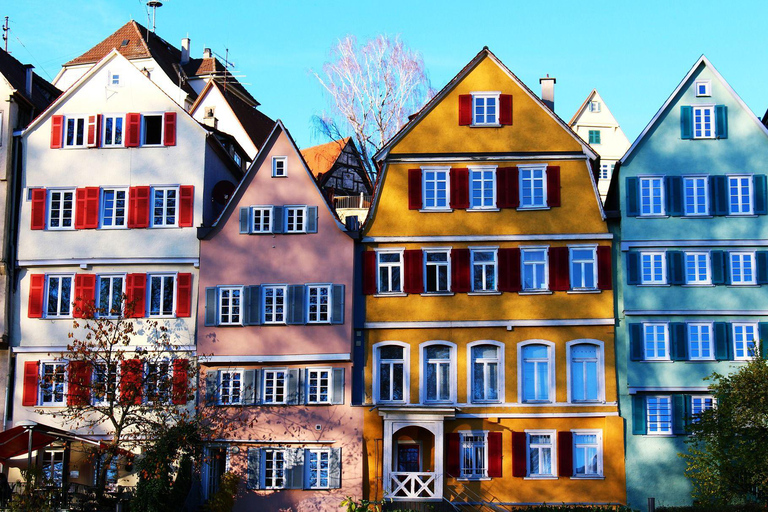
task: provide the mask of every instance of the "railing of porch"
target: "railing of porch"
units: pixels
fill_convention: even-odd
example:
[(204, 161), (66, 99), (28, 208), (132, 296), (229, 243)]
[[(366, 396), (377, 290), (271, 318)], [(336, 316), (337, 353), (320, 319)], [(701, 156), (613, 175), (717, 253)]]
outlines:
[(442, 476), (434, 472), (391, 472), (389, 486), (385, 497), (392, 499), (442, 499)]

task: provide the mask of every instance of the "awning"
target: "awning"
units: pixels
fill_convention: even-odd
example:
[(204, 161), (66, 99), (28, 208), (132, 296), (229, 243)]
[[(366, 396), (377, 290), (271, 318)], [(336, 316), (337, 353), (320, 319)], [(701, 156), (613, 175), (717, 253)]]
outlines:
[(29, 421), (0, 433), (0, 461), (4, 461), (45, 447), (58, 440), (76, 441), (96, 446), (101, 442), (83, 436), (79, 436), (63, 430)]

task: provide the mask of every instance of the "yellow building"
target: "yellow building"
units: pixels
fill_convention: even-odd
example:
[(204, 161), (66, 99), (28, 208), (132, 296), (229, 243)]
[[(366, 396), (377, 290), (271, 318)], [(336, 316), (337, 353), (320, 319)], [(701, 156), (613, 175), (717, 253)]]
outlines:
[[(414, 501), (447, 499), (455, 503), (625, 503), (623, 424), (618, 414), (615, 368), (611, 243), (593, 175), (598, 156), (558, 117), (485, 47), (481, 52), (374, 157), (382, 164), (378, 193), (364, 232), (365, 356), (365, 436), (369, 498)], [(543, 79), (545, 91), (552, 91), (554, 79)]]

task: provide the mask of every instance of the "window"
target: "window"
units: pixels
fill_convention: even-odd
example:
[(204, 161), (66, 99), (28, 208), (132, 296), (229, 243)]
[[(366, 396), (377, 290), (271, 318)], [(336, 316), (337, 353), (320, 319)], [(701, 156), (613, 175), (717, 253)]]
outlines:
[(286, 216), (285, 233), (304, 233), (307, 229), (307, 206), (285, 206), (285, 213)]
[(729, 252), (731, 285), (752, 285), (756, 284), (755, 267), (755, 253), (747, 252)]
[(114, 86), (120, 86), (121, 84), (120, 74), (118, 73), (111, 73), (113, 72), (109, 73), (109, 85)]
[(712, 360), (714, 355), (713, 351), (712, 324), (706, 323), (687, 323), (689, 351), (689, 360)]
[(462, 432), (460, 435), (461, 448), (460, 471), (461, 478), (475, 479), (476, 478), (486, 478), (488, 474), (487, 432), (478, 433), (472, 432)]
[(570, 346), (570, 360), (571, 400), (575, 402), (592, 402), (599, 401), (601, 397), (600, 388), (601, 359), (600, 354), (600, 350), (597, 345), (583, 343)]
[(498, 115), (499, 93), (473, 93), (473, 126), (499, 126)]
[(497, 288), (497, 263), (496, 261), (497, 253), (496, 249), (471, 249), (472, 287), (472, 292), (495, 292)]
[(264, 469), (264, 489), (281, 489), (285, 487), (286, 483), (285, 467), (286, 457), (286, 451), (281, 449), (263, 449), (262, 453)]
[(327, 404), (331, 402), (331, 387), (332, 369), (319, 369), (309, 368), (307, 371), (307, 404)]
[(307, 299), (308, 323), (329, 323), (331, 320), (330, 308), (331, 290), (331, 285), (307, 285)]
[(118, 317), (122, 312), (122, 299), (124, 291), (125, 277), (122, 275), (116, 276), (100, 275), (98, 289), (98, 315), (101, 317)]
[(534, 432), (527, 432), (528, 455), (527, 460), (529, 477), (551, 477), (555, 476), (554, 450), (554, 433)]
[(596, 289), (597, 279), (596, 256), (596, 247), (583, 248), (577, 247), (570, 247), (571, 271), (570, 275), (571, 283), (571, 288), (575, 290), (592, 290)]
[(272, 158), (272, 177), (287, 177), (287, 157), (283, 156), (276, 156)]
[(102, 140), (102, 146), (107, 147), (123, 147), (123, 125), (124, 121), (122, 116), (112, 115), (105, 115), (103, 118), (104, 130)]
[(685, 252), (685, 260), (686, 284), (691, 284), (702, 285), (711, 284), (711, 276), (709, 258), (709, 252)]
[(520, 184), (520, 208), (543, 208), (547, 207), (546, 198), (546, 171), (545, 167), (529, 167), (519, 166)]
[(329, 488), (330, 472), (330, 450), (311, 449), (307, 451), (307, 457), (308, 487), (311, 489), (325, 489)]
[(530, 344), (522, 347), (522, 402), (547, 402), (551, 401), (550, 387), (553, 387), (553, 379), (551, 363), (551, 347), (540, 344)]
[(640, 193), (640, 216), (664, 215), (663, 181), (663, 177), (639, 177)]
[(496, 195), (495, 178), (496, 173), (494, 167), (476, 167), (470, 169), (470, 209), (492, 209), (496, 207)]
[(590, 101), (589, 106), (589, 110), (590, 112), (599, 113), (601, 110), (601, 103), (598, 101)]
[(71, 316), (72, 290), (73, 276), (69, 275), (47, 275), (47, 299), (46, 318), (65, 318)]
[(51, 485), (58, 487), (63, 487), (64, 461), (64, 450), (45, 450), (42, 456), (43, 460), (42, 465), (42, 479)]
[(573, 432), (573, 448), (574, 476), (579, 477), (600, 477), (603, 473), (602, 448), (602, 433), (598, 431), (590, 432), (578, 431), (580, 432)]
[(242, 307), (243, 287), (218, 287), (219, 299), (218, 312), (219, 316), (218, 325), (242, 325), (243, 321), (242, 316)]
[(176, 275), (149, 275), (150, 287), (150, 309), (149, 316), (152, 317), (156, 316), (163, 317), (173, 316), (175, 308), (175, 287)]
[(153, 188), (152, 219), (152, 227), (177, 226), (177, 208), (178, 188), (172, 187), (170, 188)]
[(521, 247), (521, 254), (522, 276), (522, 287), (523, 291), (545, 291), (549, 289), (548, 277), (547, 248), (527, 248)]
[(663, 252), (640, 252), (641, 276), (641, 284), (667, 284), (666, 267), (666, 254)]
[(146, 379), (147, 402), (157, 404), (166, 403), (170, 403), (171, 387), (171, 367), (169, 361), (164, 360), (160, 361), (147, 362)]
[(734, 360), (745, 360), (752, 359), (755, 355), (757, 338), (757, 325), (749, 323), (732, 323), (734, 348)]
[(685, 210), (684, 211), (686, 216), (705, 215), (709, 215), (708, 181), (707, 177), (683, 177)]
[(672, 434), (672, 406), (671, 397), (667, 396), (648, 396), (646, 398), (647, 430), (648, 434)]
[(500, 348), (494, 345), (477, 345), (471, 347), (471, 378), (472, 402), (497, 402), (500, 400), (499, 391), (500, 387), (499, 370), (501, 366), (499, 354)]
[(272, 232), (273, 218), (273, 207), (252, 207), (251, 212), (251, 233), (268, 233)]
[(668, 325), (663, 323), (643, 323), (644, 360), (670, 360), (668, 338)]
[(48, 190), (48, 229), (73, 229), (74, 206), (75, 190)]
[(406, 378), (405, 368), (406, 358), (405, 347), (390, 345), (387, 345), (377, 348), (378, 365), (378, 400), (385, 402), (407, 402), (405, 390)]
[(143, 145), (162, 145), (163, 116), (161, 113), (156, 115), (142, 115), (143, 125), (142, 132), (144, 139)]
[(423, 178), (423, 201), (424, 209), (449, 209), (449, 196), (448, 192), (450, 172), (448, 168), (423, 168), (422, 172)]
[(377, 252), (378, 264), (378, 293), (402, 293), (402, 288), (401, 276), (402, 274), (402, 252)]
[(286, 401), (286, 370), (265, 370), (263, 372), (263, 404), (284, 404)]
[(752, 176), (728, 176), (729, 212), (730, 215), (749, 215), (753, 214), (752, 192)]
[(108, 405), (114, 401), (118, 393), (119, 385), (119, 376), (117, 362), (110, 365), (104, 363), (94, 363), (91, 391), (94, 405)]
[(601, 144), (601, 134), (600, 130), (589, 130), (589, 144)]
[(450, 291), (450, 273), (449, 252), (446, 250), (430, 250), (425, 252), (425, 289), (426, 293), (446, 293)]
[(102, 189), (101, 226), (103, 229), (116, 228), (126, 228), (127, 192), (125, 189)]
[(699, 80), (695, 82), (695, 91), (697, 97), (702, 97), (711, 96), (711, 82), (708, 80)]
[(451, 401), (453, 398), (451, 379), (454, 374), (452, 367), (452, 347), (445, 345), (433, 345), (423, 348), (424, 360), (424, 384), (425, 388), (424, 397), (424, 402), (442, 402)]
[(603, 163), (601, 164), (600, 173), (600, 178), (601, 180), (605, 180), (610, 179), (611, 176), (615, 166), (615, 164)]
[(716, 402), (715, 398), (711, 396), (691, 396), (691, 418), (693, 422), (698, 422), (700, 418), (698, 416), (702, 414), (705, 411), (714, 409)]
[(87, 124), (87, 120), (85, 116), (79, 117), (67, 117), (64, 124), (65, 132), (64, 139), (65, 147), (86, 147), (86, 140), (85, 133)]
[(693, 134), (695, 139), (708, 138), (714, 138), (715, 134), (715, 127), (714, 122), (715, 114), (715, 110), (714, 106), (693, 106)]
[(263, 322), (266, 324), (282, 324), (286, 322), (285, 314), (286, 292), (288, 287), (284, 286), (263, 286)]
[(244, 392), (243, 385), (243, 370), (221, 370), (219, 373), (219, 404), (226, 405), (234, 405), (241, 404)]
[(65, 375), (66, 375), (66, 362), (41, 362), (40, 397), (40, 405), (45, 406), (65, 405), (66, 401), (67, 388)]

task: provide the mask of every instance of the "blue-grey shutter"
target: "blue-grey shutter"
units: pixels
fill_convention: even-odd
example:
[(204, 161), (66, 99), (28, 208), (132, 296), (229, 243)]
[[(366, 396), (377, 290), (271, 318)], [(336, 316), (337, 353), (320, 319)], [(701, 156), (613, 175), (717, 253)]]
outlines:
[(289, 285), (287, 292), (288, 311), (287, 312), (286, 324), (291, 325), (298, 325), (306, 323), (305, 318), (305, 285)]
[(759, 347), (760, 352), (760, 356), (764, 358), (768, 358), (768, 322), (759, 322), (759, 333), (760, 343)]
[(725, 322), (714, 322), (715, 346), (715, 356), (717, 360), (729, 360), (733, 359), (733, 350), (731, 346), (730, 325)]
[(758, 284), (768, 284), (768, 251), (756, 251), (756, 262), (757, 270), (756, 275)]
[(244, 315), (243, 317), (245, 325), (261, 325), (261, 297), (260, 288), (258, 285), (244, 286), (244, 296), (242, 302), (244, 310)]
[(628, 325), (630, 344), (630, 359), (634, 361), (639, 361), (644, 359), (644, 340), (643, 325), (640, 323), (632, 323)]
[(296, 405), (300, 404), (301, 374), (301, 369), (288, 369), (285, 374), (286, 376), (286, 384), (285, 382), (287, 396), (286, 397), (286, 403), (290, 405)]
[(259, 376), (259, 370), (252, 369), (243, 371), (243, 377), (241, 393), (242, 395), (242, 405), (252, 405), (258, 403), (260, 397)]
[(670, 323), (671, 347), (671, 359), (676, 360), (683, 361), (687, 359), (688, 355), (687, 331), (685, 323)]
[(677, 285), (685, 284), (684, 254), (680, 251), (666, 251), (667, 265), (667, 278), (668, 284)]
[(728, 133), (727, 106), (723, 105), (715, 105), (715, 114), (716, 128), (715, 133), (717, 138), (722, 139), (727, 139)]
[(692, 139), (693, 137), (692, 106), (681, 106), (680, 123), (681, 121), (681, 139)]
[(640, 266), (640, 254), (637, 252), (627, 252), (627, 283), (631, 285), (637, 285), (641, 283)]
[(683, 192), (682, 177), (678, 176), (665, 176), (665, 185), (666, 213), (671, 216), (679, 216), (683, 215)]
[(729, 211), (727, 177), (722, 175), (714, 175), (709, 177), (710, 191), (710, 211), (713, 216), (721, 216), (728, 215)]
[(318, 206), (309, 206), (307, 209), (307, 226), (306, 233), (317, 233), (318, 229)]
[(646, 403), (645, 396), (641, 395), (632, 395), (632, 413), (633, 425), (632, 430), (634, 435), (644, 435), (647, 433), (646, 416)]
[(272, 212), (273, 217), (272, 222), (272, 232), (278, 234), (284, 232), (284, 207), (280, 206), (274, 206)]
[(304, 485), (304, 448), (296, 448), (292, 449), (286, 450), (286, 464), (285, 468), (286, 488), (295, 489), (303, 489)]
[(217, 287), (207, 287), (205, 291), (206, 302), (205, 303), (205, 326), (212, 326), (216, 325), (217, 321)]
[(344, 324), (345, 294), (345, 285), (339, 285), (335, 284), (332, 285), (331, 298), (332, 302), (331, 321), (334, 324)]
[(333, 368), (332, 373), (332, 387), (331, 404), (344, 404), (344, 368)]
[(248, 449), (247, 483), (248, 489), (260, 489), (260, 463), (261, 449), (252, 447)]
[(626, 180), (626, 188), (627, 216), (632, 217), (638, 216), (640, 212), (639, 207), (639, 181), (637, 177), (628, 177)]
[(206, 405), (212, 406), (217, 404), (218, 400), (218, 376), (219, 372), (216, 370), (209, 370), (206, 372), (205, 385), (205, 399)]
[(673, 434), (686, 434), (686, 406), (685, 402), (686, 396), (682, 394), (676, 394), (672, 396), (673, 406), (673, 411), (672, 426)]
[(245, 234), (250, 233), (251, 224), (250, 221), (250, 207), (241, 207), (239, 211), (239, 215), (240, 231), (241, 234)]
[(726, 269), (725, 252), (721, 250), (714, 250), (710, 252), (711, 258), (712, 284), (719, 285), (726, 284)]
[(330, 448), (329, 465), (329, 488), (340, 488), (341, 486), (342, 454), (342, 448)]
[(767, 193), (767, 182), (766, 175), (762, 174), (754, 174), (753, 179), (754, 193), (755, 197), (754, 202), (754, 213), (758, 215), (764, 215), (768, 214), (768, 200), (766, 195)]

